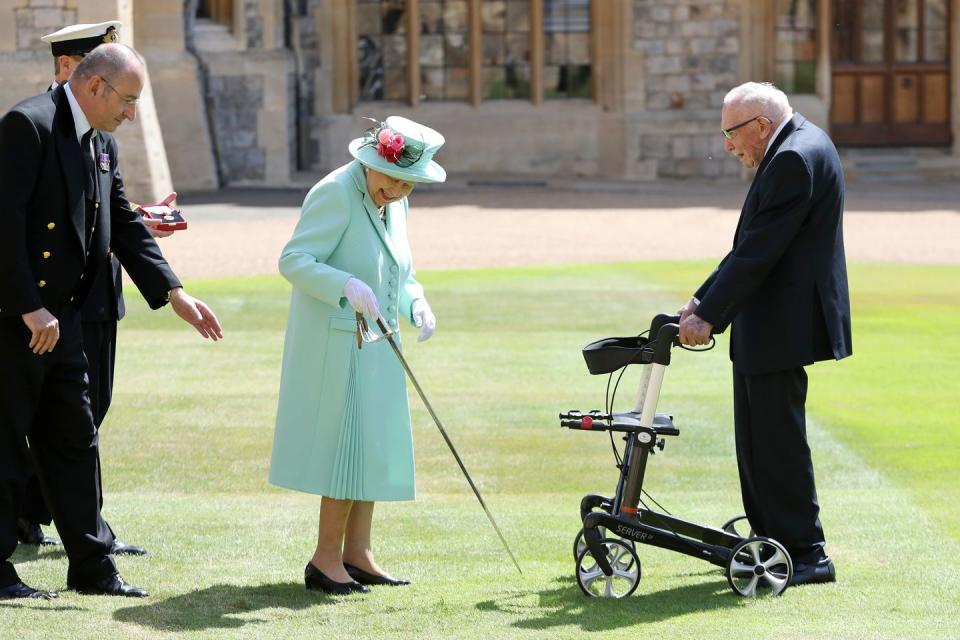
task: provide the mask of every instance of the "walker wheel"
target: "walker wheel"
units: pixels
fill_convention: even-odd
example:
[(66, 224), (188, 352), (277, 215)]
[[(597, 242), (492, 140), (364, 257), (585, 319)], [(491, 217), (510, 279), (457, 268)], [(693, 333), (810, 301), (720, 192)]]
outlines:
[(625, 598), (632, 594), (639, 583), (641, 576), (641, 568), (640, 561), (634, 549), (623, 540), (608, 538), (601, 541), (606, 551), (606, 558), (613, 571), (612, 576), (605, 576), (588, 547), (578, 556), (576, 567), (578, 585), (585, 594), (592, 597)]
[[(584, 532), (582, 528), (581, 528), (575, 537), (573, 548), (573, 558), (575, 563), (587, 546), (583, 536)], [(601, 538), (605, 537), (607, 533), (605, 527), (596, 527), (599, 533)], [(634, 541), (627, 539), (623, 539), (629, 546), (635, 550), (635, 545)]]
[(737, 544), (732, 550), (726, 573), (728, 582), (735, 593), (743, 597), (772, 596), (780, 595), (788, 586), (793, 575), (793, 566), (789, 553), (781, 544), (772, 539), (764, 537), (750, 537)]
[[(741, 515), (730, 519), (721, 526), (721, 529), (725, 532), (743, 538), (747, 538), (754, 537), (754, 532), (748, 521), (747, 516)], [(747, 531), (744, 533), (745, 527)]]

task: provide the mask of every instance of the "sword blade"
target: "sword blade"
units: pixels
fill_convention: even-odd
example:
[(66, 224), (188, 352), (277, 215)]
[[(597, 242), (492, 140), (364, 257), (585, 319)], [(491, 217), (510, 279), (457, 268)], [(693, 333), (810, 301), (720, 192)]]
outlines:
[(421, 387), (417, 379), (392, 336), (379, 317), (377, 323), (381, 331), (385, 334), (386, 338), (439, 430), (442, 436), (474, 493), (495, 531), (518, 571), (522, 575), (522, 570), (501, 531), (467, 470), (443, 425)]

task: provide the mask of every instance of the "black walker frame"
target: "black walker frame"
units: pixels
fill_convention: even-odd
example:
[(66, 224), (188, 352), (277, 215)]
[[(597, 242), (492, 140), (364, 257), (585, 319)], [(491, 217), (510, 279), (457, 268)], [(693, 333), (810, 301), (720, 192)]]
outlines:
[[(578, 584), (587, 595), (602, 597), (626, 597), (636, 589), (640, 579), (640, 565), (634, 543), (647, 544), (702, 559), (726, 569), (728, 581), (734, 592), (742, 596), (779, 595), (789, 584), (793, 571), (790, 555), (783, 546), (770, 538), (740, 535), (736, 529), (737, 521), (746, 521), (744, 516), (733, 518), (719, 528), (697, 524), (641, 506), (644, 480), (649, 457), (665, 447), (665, 437), (680, 435), (671, 415), (656, 412), (665, 369), (670, 364), (672, 347), (679, 345), (679, 316), (660, 314), (652, 320), (648, 337), (609, 338), (592, 343), (582, 350), (591, 374), (611, 373), (631, 364), (645, 365), (635, 410), (621, 413), (583, 412), (575, 410), (560, 414), (560, 426), (577, 430), (623, 432), (626, 444), (615, 494), (612, 498), (597, 494), (588, 494), (581, 500), (580, 513), (583, 527), (574, 544)], [(620, 539), (604, 536), (604, 531), (614, 534)], [(603, 586), (603, 592), (597, 592), (596, 586)]]

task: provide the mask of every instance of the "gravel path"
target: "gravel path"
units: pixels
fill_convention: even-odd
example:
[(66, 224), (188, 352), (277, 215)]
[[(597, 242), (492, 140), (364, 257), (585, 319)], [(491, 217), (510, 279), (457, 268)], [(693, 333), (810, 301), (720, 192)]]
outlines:
[[(472, 186), (461, 183), (421, 189), (411, 197), (410, 238), (418, 270), (525, 265), (673, 259), (719, 258), (728, 250), (748, 184), (708, 184), (666, 183), (640, 187), (624, 183), (581, 183)], [(295, 225), (304, 191), (225, 190), (220, 192), (182, 196), (180, 203), (191, 228), (161, 241), (162, 249), (178, 274), (184, 279), (276, 273), (276, 259)], [(960, 184), (860, 184), (848, 188), (845, 218), (845, 240), (848, 260), (960, 264)]]

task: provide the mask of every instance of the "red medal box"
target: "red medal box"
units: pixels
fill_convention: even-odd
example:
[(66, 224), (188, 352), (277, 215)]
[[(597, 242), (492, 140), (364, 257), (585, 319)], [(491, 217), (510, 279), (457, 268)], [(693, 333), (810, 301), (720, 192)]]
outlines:
[(175, 231), (187, 229), (188, 225), (186, 220), (183, 217), (179, 209), (174, 209), (166, 205), (142, 205), (137, 208), (145, 218), (161, 221), (161, 223), (152, 227), (162, 231)]

